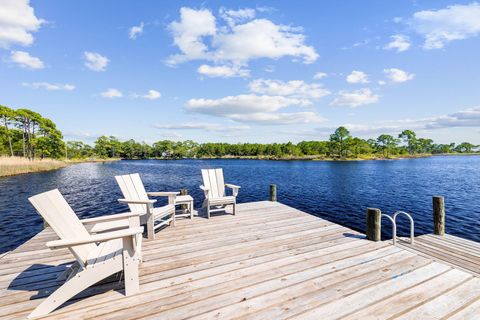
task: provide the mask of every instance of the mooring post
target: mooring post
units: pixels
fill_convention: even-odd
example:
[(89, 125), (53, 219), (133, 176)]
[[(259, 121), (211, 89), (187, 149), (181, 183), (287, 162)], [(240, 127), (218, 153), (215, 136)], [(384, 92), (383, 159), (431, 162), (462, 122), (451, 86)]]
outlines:
[(434, 234), (437, 235), (444, 236), (445, 232), (445, 210), (444, 197), (442, 196), (433, 196), (433, 214), (434, 230)]
[(277, 201), (277, 193), (276, 184), (271, 184), (270, 187), (270, 201), (275, 202)]
[(366, 235), (368, 240), (375, 241), (381, 241), (381, 210), (376, 208), (367, 208), (366, 221), (367, 226), (366, 227)]

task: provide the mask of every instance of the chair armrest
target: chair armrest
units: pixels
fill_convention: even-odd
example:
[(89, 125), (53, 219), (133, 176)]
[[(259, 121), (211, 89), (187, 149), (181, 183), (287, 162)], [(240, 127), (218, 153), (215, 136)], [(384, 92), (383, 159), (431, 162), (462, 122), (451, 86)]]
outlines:
[(235, 198), (238, 194), (238, 192), (240, 188), (241, 187), (236, 185), (230, 184), (225, 184), (225, 187), (231, 188), (232, 190), (232, 194)]
[(168, 197), (168, 204), (172, 204), (175, 205), (176, 196), (181, 192), (147, 192), (148, 197), (149, 196), (158, 197)]
[(148, 197), (149, 196), (156, 197), (164, 197), (175, 196), (180, 194), (180, 192), (147, 192)]
[(134, 204), (152, 204), (156, 202), (158, 201), (154, 199), (143, 200), (139, 200), (123, 199), (119, 199), (117, 200), (121, 203)]
[(84, 238), (68, 239), (64, 239), (52, 241), (47, 242), (47, 246), (51, 249), (59, 249), (72, 247), (85, 244), (104, 242), (112, 240), (117, 239), (128, 237), (132, 237), (143, 233), (144, 229), (143, 227), (132, 228), (126, 229), (88, 236)]
[(114, 214), (105, 216), (90, 218), (79, 220), (84, 224), (91, 224), (100, 222), (115, 221), (113, 220), (127, 219), (131, 217), (139, 216), (139, 213), (130, 212), (126, 212), (128, 213)]
[(204, 191), (204, 194), (205, 198), (209, 198), (209, 189), (203, 185), (198, 186), (200, 187), (200, 189)]

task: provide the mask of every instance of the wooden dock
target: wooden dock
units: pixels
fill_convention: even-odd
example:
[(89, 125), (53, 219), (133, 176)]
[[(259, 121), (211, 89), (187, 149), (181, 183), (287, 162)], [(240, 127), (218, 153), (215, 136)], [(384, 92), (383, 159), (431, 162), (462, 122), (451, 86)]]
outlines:
[[(156, 240), (145, 241), (140, 272), (141, 294), (125, 297), (118, 279), (112, 279), (87, 290), (44, 319), (375, 319), (477, 319), (480, 312), (480, 277), (459, 268), (403, 248), (391, 245), (389, 241), (375, 242), (366, 240), (363, 234), (275, 202), (257, 202), (237, 205), (237, 215), (217, 215), (208, 220), (201, 217), (176, 221), (178, 226), (168, 228), (158, 233)], [(46, 248), (45, 242), (55, 238), (51, 230), (46, 229), (21, 246), (0, 258), (0, 319), (24, 319), (41, 301), (59, 285), (55, 279), (74, 259), (66, 250), (52, 251)]]
[(409, 240), (404, 238), (397, 242), (399, 246), (423, 256), (439, 261), (464, 270), (480, 277), (480, 243), (447, 234), (441, 236), (430, 234), (415, 237), (414, 245), (409, 244)]

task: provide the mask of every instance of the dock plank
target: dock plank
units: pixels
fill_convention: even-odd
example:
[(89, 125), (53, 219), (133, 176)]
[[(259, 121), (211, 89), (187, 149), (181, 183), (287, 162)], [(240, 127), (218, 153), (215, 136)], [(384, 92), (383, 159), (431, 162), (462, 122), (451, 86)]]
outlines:
[(431, 234), (427, 234), (416, 237), (414, 244), (410, 244), (408, 240), (404, 238), (397, 242), (399, 246), (406, 249), (421, 255), (447, 264), (466, 271), (476, 276), (480, 276), (480, 244), (469, 240), (450, 235), (440, 236)]

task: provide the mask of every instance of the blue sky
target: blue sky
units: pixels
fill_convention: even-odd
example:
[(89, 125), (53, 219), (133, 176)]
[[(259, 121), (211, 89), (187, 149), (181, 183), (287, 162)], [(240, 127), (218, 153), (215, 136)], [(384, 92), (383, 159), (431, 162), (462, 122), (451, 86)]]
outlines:
[(15, 108), (30, 108), (54, 120), (68, 140), (94, 141), (99, 135), (114, 135), (122, 139), (132, 138), (150, 143), (161, 139), (238, 142), (277, 142), (324, 139), (339, 125), (346, 125), (354, 135), (369, 138), (384, 133), (398, 134), (402, 129), (411, 129), (440, 143), (469, 141), (480, 145), (480, 36), (480, 4), (472, 1), (234, 1), (50, 1), (0, 0), (0, 103)]

